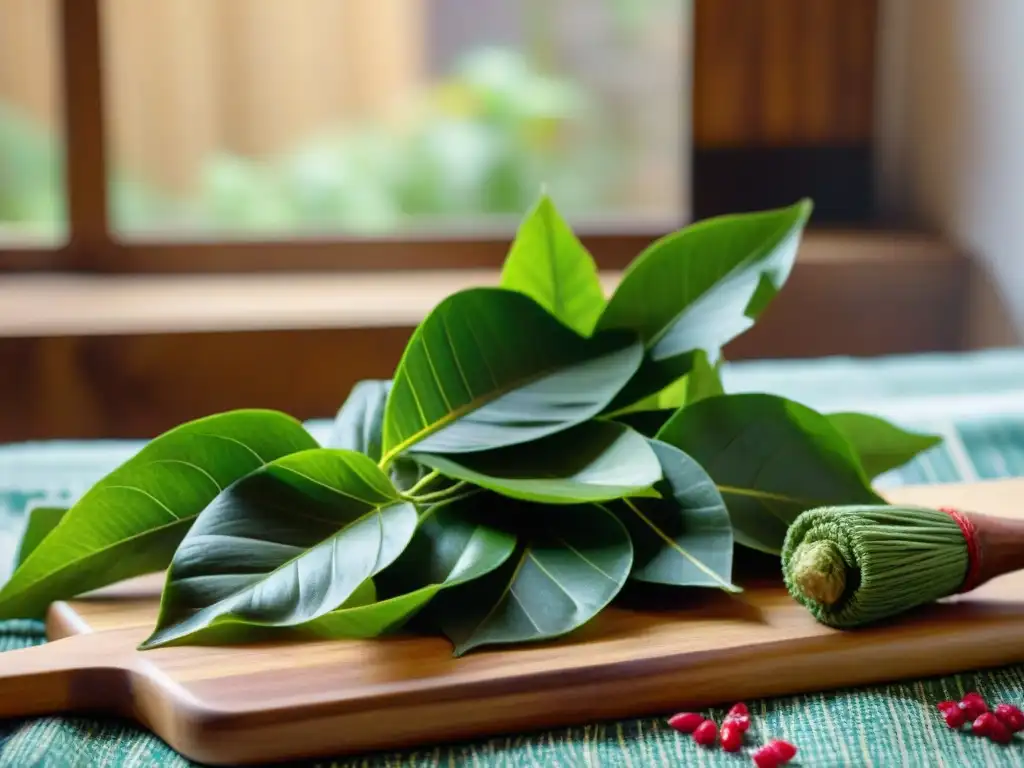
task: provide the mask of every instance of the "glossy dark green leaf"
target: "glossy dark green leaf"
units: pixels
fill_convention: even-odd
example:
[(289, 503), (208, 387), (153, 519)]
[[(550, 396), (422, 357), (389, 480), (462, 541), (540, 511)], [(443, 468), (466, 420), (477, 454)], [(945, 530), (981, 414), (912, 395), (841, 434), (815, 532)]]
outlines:
[(63, 507), (36, 506), (28, 511), (26, 523), (15, 558), (15, 567), (19, 566), (67, 514), (68, 509)]
[(661, 467), (653, 450), (643, 436), (623, 425), (606, 421), (591, 421), (522, 446), (513, 446), (477, 453), (446, 456), (412, 453), (410, 457), (448, 477), (465, 481), (510, 497), (531, 501), (567, 504), (616, 499), (626, 496), (654, 496), (650, 489), (661, 477)]
[(426, 605), (442, 590), (472, 581), (493, 571), (503, 564), (515, 549), (516, 537), (508, 532), (489, 525), (476, 515), (476, 497), (459, 501), (440, 504), (423, 517), (411, 542), (401, 556), (378, 577), (380, 600), (355, 607), (346, 607), (327, 614), (302, 627), (303, 632), (320, 637), (335, 638), (374, 637), (399, 628)]
[(386, 407), (384, 429), (384, 463), (415, 446), (417, 452), (439, 454), (474, 452), (529, 442), (581, 423), (601, 412), (636, 370), (643, 354), (641, 344), (631, 332), (602, 334), (586, 340), (557, 321), (533, 300), (518, 292), (495, 288), (474, 288), (454, 294), (441, 302), (415, 331), (398, 366)]
[(381, 456), (382, 431), (385, 405), (391, 385), (391, 380), (364, 380), (356, 384), (336, 416), (330, 436), (325, 447), (353, 450), (363, 453), (377, 462)]
[(444, 632), (454, 642), (456, 656), (484, 646), (541, 641), (562, 636), (582, 626), (608, 605), (624, 585), (633, 562), (632, 548), (627, 530), (613, 513), (597, 505), (578, 505), (555, 508), (523, 504), (515, 512), (518, 531), (522, 531), (516, 551), (502, 567), (485, 576), (447, 593), (438, 620)]
[(940, 436), (906, 431), (881, 418), (865, 414), (844, 412), (829, 414), (827, 418), (831, 423), (849, 442), (868, 477), (873, 478), (903, 465), (919, 454), (943, 442)]
[(646, 410), (632, 411), (615, 416), (614, 420), (628, 426), (646, 437), (653, 438), (661, 429), (675, 414), (678, 409), (661, 409), (659, 410)]
[(504, 288), (519, 291), (529, 296), (560, 321), (584, 336), (591, 333), (606, 303), (594, 260), (558, 212), (550, 199), (545, 194), (528, 214), (520, 226), (503, 268), (500, 285)]
[(226, 625), (264, 627), (296, 627), (341, 607), (367, 582), (396, 559), (410, 542), (418, 522), (415, 506), (402, 499), (385, 474), (365, 455), (348, 450), (314, 449), (279, 458), (227, 488), (204, 510), (175, 553), (167, 576), (156, 629), (143, 647), (149, 647), (215, 636)]
[(30, 617), (40, 615), (51, 601), (68, 598), (127, 578), (164, 569), (196, 517), (219, 492), (239, 478), (284, 455), (317, 446), (316, 442), (297, 420), (275, 411), (243, 410), (211, 416), (182, 425), (150, 441), (139, 453), (94, 485), (69, 511), (58, 527), (35, 548), (0, 591), (0, 618)]
[(715, 482), (728, 508), (737, 543), (778, 555), (789, 525), (806, 509), (833, 504), (885, 503), (870, 487), (849, 444), (823, 414), (784, 398), (763, 394), (740, 394), (707, 398), (678, 411), (659, 432), (656, 438), (683, 450), (702, 465)]
[(655, 242), (629, 266), (597, 324), (597, 330), (630, 329), (639, 333), (648, 352), (643, 366), (612, 406), (619, 409), (659, 391), (690, 369), (694, 352), (703, 348), (716, 360), (721, 346), (751, 327), (785, 282), (792, 268), (803, 229), (811, 213), (811, 202), (804, 200), (790, 207), (762, 212), (722, 216), (704, 220)]
[(663, 468), (664, 480), (658, 487), (662, 494), (662, 499), (626, 499), (609, 505), (629, 530), (634, 550), (634, 564), (630, 576), (635, 580), (679, 586), (717, 587), (729, 591), (740, 591), (732, 582), (732, 571), (734, 544), (732, 528), (726, 505), (714, 482), (696, 461), (674, 446), (655, 440), (652, 446)]

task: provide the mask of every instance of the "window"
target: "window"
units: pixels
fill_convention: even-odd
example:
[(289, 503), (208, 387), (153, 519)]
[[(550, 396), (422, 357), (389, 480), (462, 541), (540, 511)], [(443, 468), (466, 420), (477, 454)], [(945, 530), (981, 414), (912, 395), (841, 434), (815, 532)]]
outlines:
[(50, 0), (0, 0), (0, 156), (0, 244), (54, 245), (64, 237), (65, 213), (62, 172), (63, 156), (60, 134), (56, 36), (54, 23), (56, 4)]
[(516, 222), (544, 185), (605, 268), (622, 266), (647, 243), (691, 217), (815, 198), (817, 223), (862, 223), (870, 217), (873, 56), (877, 0), (789, 0), (776, 6), (739, 0), (149, 0), (0, 0), (0, 269), (128, 272), (493, 267), (501, 263)]
[(684, 0), (298, 0), (107, 0), (102, 4), (108, 124), (111, 150), (111, 215), (116, 232), (125, 236), (158, 232), (210, 233), (219, 236), (314, 233), (371, 235), (471, 229), (490, 220), (517, 219), (545, 185), (565, 212), (578, 220), (639, 217), (676, 225), (683, 209)]

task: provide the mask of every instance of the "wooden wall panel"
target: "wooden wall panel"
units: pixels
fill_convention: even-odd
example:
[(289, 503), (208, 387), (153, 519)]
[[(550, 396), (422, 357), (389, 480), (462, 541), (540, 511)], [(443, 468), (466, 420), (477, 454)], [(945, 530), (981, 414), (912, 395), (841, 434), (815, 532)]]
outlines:
[(695, 148), (817, 146), (870, 141), (872, 136), (877, 0), (695, 0), (695, 58), (693, 106)]

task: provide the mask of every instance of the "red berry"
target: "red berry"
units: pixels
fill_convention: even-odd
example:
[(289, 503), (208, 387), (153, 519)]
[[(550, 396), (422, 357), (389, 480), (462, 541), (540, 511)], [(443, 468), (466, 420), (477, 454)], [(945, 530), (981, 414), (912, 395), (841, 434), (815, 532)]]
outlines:
[(958, 729), (967, 722), (967, 716), (965, 711), (958, 706), (954, 706), (943, 711), (943, 717), (948, 727), (952, 729)]
[(990, 740), (1000, 744), (1009, 744), (1013, 739), (1013, 733), (997, 718), (990, 723), (987, 735)]
[(975, 735), (982, 736), (988, 736), (992, 727), (992, 723), (1000, 723), (993, 714), (989, 712), (985, 712), (973, 721), (972, 730)]
[(734, 725), (740, 732), (745, 732), (749, 729), (751, 722), (749, 716), (745, 715), (741, 716), (730, 716), (725, 719), (725, 723)]
[(693, 732), (705, 719), (700, 713), (682, 712), (671, 717), (668, 721), (669, 726), (682, 733), (688, 734)]
[(941, 701), (936, 706), (940, 712), (945, 713), (949, 709), (958, 707), (958, 703), (954, 701)]
[(797, 747), (788, 742), (780, 740), (773, 740), (769, 745), (775, 752), (778, 757), (781, 764), (789, 761), (797, 754)]
[(726, 719), (731, 719), (745, 716), (749, 716), (749, 711), (744, 702), (738, 702), (731, 707), (726, 716)]
[(704, 720), (693, 732), (693, 738), (695, 742), (703, 746), (710, 746), (714, 744), (717, 738), (717, 728), (713, 720)]
[(757, 768), (777, 768), (781, 764), (780, 759), (775, 751), (770, 744), (762, 747), (755, 751), (752, 756), (753, 761)]
[(966, 711), (968, 719), (975, 720), (983, 714), (989, 712), (989, 707), (983, 698), (977, 692), (972, 692), (965, 695), (960, 702), (961, 707)]
[(993, 713), (996, 717), (1011, 733), (1015, 733), (1024, 730), (1024, 713), (1019, 709), (1011, 704), (1000, 704), (994, 709)]
[(723, 749), (728, 752), (735, 752), (739, 750), (742, 744), (743, 738), (743, 731), (738, 727), (734, 721), (727, 720), (722, 727), (720, 733), (720, 739)]

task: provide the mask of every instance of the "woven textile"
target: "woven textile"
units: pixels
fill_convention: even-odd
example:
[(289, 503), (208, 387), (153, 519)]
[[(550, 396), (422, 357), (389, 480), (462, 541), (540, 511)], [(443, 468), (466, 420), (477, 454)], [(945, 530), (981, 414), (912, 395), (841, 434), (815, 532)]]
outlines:
[[(725, 372), (728, 391), (768, 391), (786, 395), (824, 411), (859, 410), (884, 416), (906, 426), (941, 432), (945, 444), (879, 480), (881, 487), (909, 483), (936, 483), (1024, 475), (1024, 352), (998, 351), (960, 356), (939, 355), (864, 361), (833, 359), (805, 362), (773, 362), (731, 365)], [(798, 743), (800, 766), (1002, 767), (1024, 765), (1024, 737), (1007, 748), (947, 730), (933, 705), (975, 689), (990, 699), (1024, 702), (1024, 665), (994, 671), (866, 688), (750, 702), (754, 724), (747, 741), (755, 744), (774, 736)], [(566, 766), (751, 766), (748, 748), (739, 756), (699, 748), (666, 727), (661, 719), (645, 719), (505, 737), (389, 755), (370, 755), (311, 764), (326, 766)], [(152, 735), (127, 722), (63, 717), (0, 724), (0, 768), (191, 766)], [(141, 446), (131, 442), (61, 442), (0, 446), (0, 565), (6, 573), (19, 537), (25, 508), (36, 502), (68, 503)], [(0, 651), (43, 642), (42, 626), (35, 622), (0, 622)], [(328, 425), (317, 421), (309, 426), (319, 438)]]

